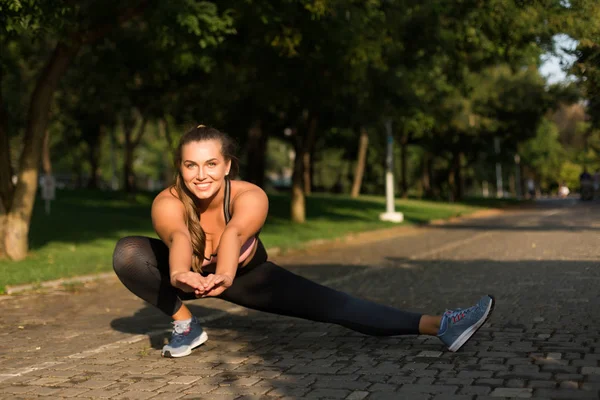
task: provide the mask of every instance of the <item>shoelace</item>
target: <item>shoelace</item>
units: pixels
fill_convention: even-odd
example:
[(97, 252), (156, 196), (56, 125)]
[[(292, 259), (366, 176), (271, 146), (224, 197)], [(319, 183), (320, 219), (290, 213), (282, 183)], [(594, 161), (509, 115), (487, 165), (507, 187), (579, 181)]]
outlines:
[(181, 324), (174, 322), (172, 323), (173, 327), (171, 340), (171, 344), (175, 342), (178, 342), (184, 339), (191, 330), (191, 324)]
[(447, 317), (451, 319), (453, 323), (456, 323), (465, 318), (465, 316), (475, 308), (475, 307), (476, 306), (465, 309), (463, 309), (459, 308), (454, 310), (450, 310), (446, 311)]

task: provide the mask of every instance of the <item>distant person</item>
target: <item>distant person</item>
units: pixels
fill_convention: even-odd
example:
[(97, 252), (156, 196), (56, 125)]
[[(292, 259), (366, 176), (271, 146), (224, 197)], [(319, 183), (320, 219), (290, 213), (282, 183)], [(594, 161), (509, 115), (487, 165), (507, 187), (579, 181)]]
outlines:
[(592, 200), (594, 195), (593, 188), (592, 176), (588, 172), (586, 167), (585, 167), (579, 178), (580, 182), (580, 192), (581, 200)]
[(159, 193), (154, 200), (151, 213), (154, 229), (162, 240), (139, 236), (126, 237), (118, 241), (113, 256), (114, 270), (125, 286), (135, 294), (174, 319), (170, 343), (162, 348), (163, 357), (183, 357), (207, 340), (207, 334), (182, 301), (198, 298), (215, 297), (253, 309), (316, 321), (337, 324), (368, 335), (382, 336), (426, 334), (437, 335), (450, 351), (458, 351), (490, 316), (494, 305), (494, 298), (486, 294), (471, 308), (448, 310), (442, 315), (434, 316), (405, 311), (357, 298), (306, 279), (270, 262), (259, 235), (267, 216), (268, 198), (262, 189), (248, 182), (231, 179), (237, 171), (237, 160), (234, 156), (234, 143), (230, 137), (214, 128), (199, 125), (183, 135), (175, 155), (175, 162), (178, 173), (175, 184)]
[(560, 184), (558, 192), (559, 193), (559, 197), (564, 198), (565, 198), (569, 195), (570, 191), (567, 186), (565, 181), (564, 183), (564, 181)]
[(528, 178), (527, 181), (527, 187), (528, 193), (530, 198), (535, 198), (536, 196), (536, 192), (535, 183), (533, 179), (532, 178)]
[(579, 178), (580, 179), (580, 183), (583, 182), (591, 181), (592, 180), (592, 176), (588, 172), (586, 167), (584, 167), (584, 169)]
[(594, 173), (593, 180), (593, 188), (595, 193), (597, 193), (599, 191), (600, 187), (600, 169), (599, 169)]

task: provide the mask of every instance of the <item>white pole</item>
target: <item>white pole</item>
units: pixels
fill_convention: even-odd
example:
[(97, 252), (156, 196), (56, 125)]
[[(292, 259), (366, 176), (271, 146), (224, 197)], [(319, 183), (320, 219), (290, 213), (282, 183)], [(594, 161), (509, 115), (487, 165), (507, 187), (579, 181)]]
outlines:
[(392, 125), (392, 121), (389, 119), (385, 122), (387, 137), (386, 144), (387, 142), (386, 167), (386, 213), (395, 213), (394, 194), (394, 187), (393, 164), (393, 142)]
[[(502, 199), (503, 195), (502, 169), (501, 164), (498, 160), (496, 163), (496, 181), (497, 193), (496, 197)], [(496, 156), (499, 157), (500, 151), (500, 140), (497, 136), (494, 139), (495, 149)]]
[(520, 165), (520, 158), (519, 154), (515, 154), (514, 158), (515, 160), (515, 168), (516, 188), (516, 195), (519, 200), (522, 198), (521, 187)]
[(385, 123), (387, 140), (386, 169), (386, 212), (380, 215), (380, 220), (394, 222), (398, 223), (403, 221), (403, 214), (399, 212), (395, 212), (394, 189), (393, 160), (393, 144), (392, 121), (391, 119), (387, 119)]

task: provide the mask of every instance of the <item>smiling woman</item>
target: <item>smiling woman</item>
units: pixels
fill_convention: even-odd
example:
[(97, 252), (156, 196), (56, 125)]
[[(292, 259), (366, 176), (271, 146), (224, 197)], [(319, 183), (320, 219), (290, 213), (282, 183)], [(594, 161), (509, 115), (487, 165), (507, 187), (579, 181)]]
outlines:
[(414, 334), (437, 335), (451, 352), (461, 348), (491, 314), (494, 303), (492, 296), (485, 296), (473, 307), (446, 312), (443, 316), (422, 315), (363, 300), (321, 285), (294, 274), (268, 261), (267, 252), (258, 237), (267, 217), (268, 199), (264, 191), (252, 183), (230, 179), (237, 173), (237, 160), (234, 155), (234, 143), (230, 137), (216, 129), (200, 125), (182, 136), (175, 157), (178, 174), (175, 184), (158, 194), (152, 204), (152, 223), (161, 240), (140, 236), (123, 238), (117, 243), (113, 257), (113, 267), (119, 278), (127, 288), (174, 319), (171, 342), (162, 349), (164, 357), (183, 357), (207, 340), (207, 334), (182, 301), (205, 297), (214, 297), (257, 310), (323, 322), (335, 323), (365, 334), (383, 336)]

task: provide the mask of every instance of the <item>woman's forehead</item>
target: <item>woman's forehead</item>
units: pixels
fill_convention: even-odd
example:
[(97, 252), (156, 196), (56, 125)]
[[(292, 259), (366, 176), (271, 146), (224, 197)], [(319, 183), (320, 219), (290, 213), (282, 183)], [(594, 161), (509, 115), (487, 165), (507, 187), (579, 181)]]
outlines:
[(215, 158), (222, 158), (222, 146), (220, 141), (213, 139), (209, 140), (195, 141), (185, 144), (182, 148), (182, 160), (205, 160)]

